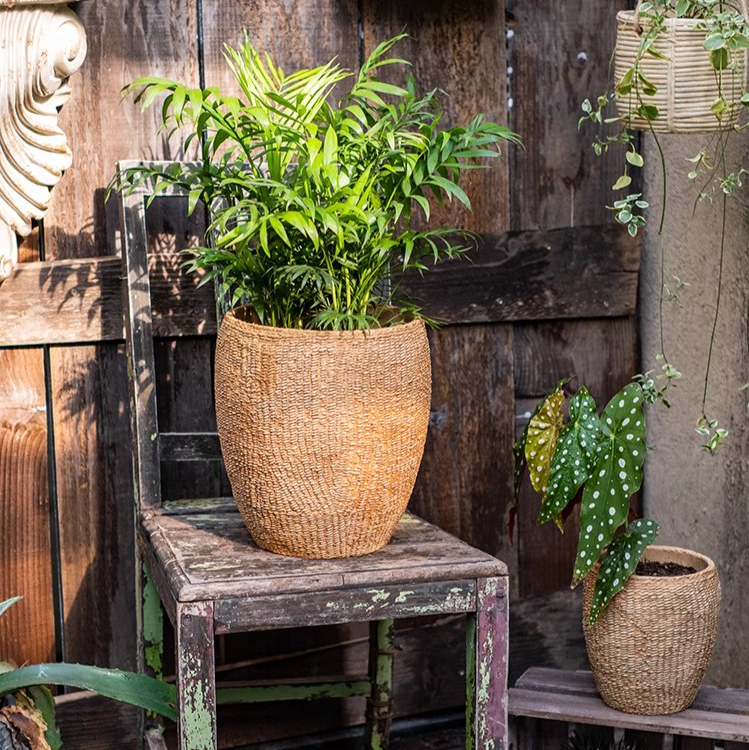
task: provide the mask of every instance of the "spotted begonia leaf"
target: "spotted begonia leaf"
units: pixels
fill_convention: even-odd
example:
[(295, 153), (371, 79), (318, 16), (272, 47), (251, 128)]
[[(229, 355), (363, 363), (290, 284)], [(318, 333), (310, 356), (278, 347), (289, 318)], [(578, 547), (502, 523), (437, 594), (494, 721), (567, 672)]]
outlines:
[(528, 437), (530, 425), (539, 414), (551, 397), (562, 392), (564, 387), (570, 380), (570, 378), (565, 378), (558, 381), (550, 393), (536, 405), (528, 423), (525, 427), (520, 437), (515, 443), (513, 447), (513, 452), (515, 461), (514, 470), (514, 498), (516, 506), (519, 500), (520, 489), (524, 464), (526, 460), (526, 445)]
[(627, 520), (630, 496), (639, 489), (642, 481), (642, 466), (646, 452), (645, 437), (645, 420), (642, 408), (644, 399), (643, 392), (638, 384), (630, 384), (617, 394), (608, 404), (601, 417), (602, 441), (596, 450), (597, 460), (590, 479), (586, 482), (581, 507), (579, 540), (573, 575), (573, 586), (584, 578), (613, 538), (615, 531)]
[(608, 548), (606, 555), (602, 561), (595, 587), (589, 615), (590, 625), (594, 624), (603, 610), (615, 595), (623, 589), (630, 576), (634, 574), (638, 563), (647, 547), (654, 541), (660, 527), (655, 521), (647, 519), (638, 519), (630, 524), (626, 532), (619, 535)]
[(565, 394), (560, 387), (546, 399), (540, 409), (530, 421), (525, 446), (525, 456), (532, 485), (535, 490), (542, 495), (546, 493), (551, 466), (551, 462), (562, 426), (564, 415)]
[(548, 487), (538, 519), (539, 524), (556, 518), (575, 497), (579, 489), (590, 477), (598, 456), (596, 450), (600, 443), (603, 434), (595, 403), (586, 388), (582, 387), (570, 400), (569, 420), (560, 433), (551, 463)]

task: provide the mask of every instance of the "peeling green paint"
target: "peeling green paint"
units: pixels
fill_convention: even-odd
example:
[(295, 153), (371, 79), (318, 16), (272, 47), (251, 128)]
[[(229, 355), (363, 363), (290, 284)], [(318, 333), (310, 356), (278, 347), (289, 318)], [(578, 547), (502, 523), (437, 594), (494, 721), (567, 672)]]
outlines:
[(258, 703), (275, 701), (312, 700), (324, 698), (344, 698), (369, 695), (370, 691), (370, 680), (355, 680), (353, 681), (339, 681), (335, 682), (286, 685), (279, 685), (255, 686), (221, 689), (217, 691), (217, 705)]
[(408, 596), (414, 594), (414, 591), (410, 590), (406, 590), (399, 593), (395, 599), (395, 602), (399, 604), (406, 603)]
[(158, 593), (148, 573), (144, 567), (145, 583), (143, 590), (143, 623), (144, 657), (147, 667), (152, 670), (155, 676), (161, 677), (163, 672), (163, 614)]

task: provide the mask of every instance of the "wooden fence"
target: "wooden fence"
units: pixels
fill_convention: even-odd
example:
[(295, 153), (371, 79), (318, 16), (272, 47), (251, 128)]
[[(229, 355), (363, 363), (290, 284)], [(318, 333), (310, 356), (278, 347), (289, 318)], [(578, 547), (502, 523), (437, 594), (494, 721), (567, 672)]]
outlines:
[[(583, 666), (578, 601), (567, 590), (576, 535), (535, 526), (535, 503), (521, 503), (514, 546), (505, 533), (512, 486), (511, 445), (532, 403), (560, 377), (574, 374), (601, 400), (616, 392), (638, 369), (635, 313), (640, 245), (612, 223), (603, 203), (613, 177), (576, 129), (580, 100), (605, 87), (616, 13), (627, 1), (504, 0), (141, 0), (98, 0), (78, 7), (89, 36), (89, 55), (61, 117), (76, 154), (74, 167), (58, 186), (46, 221), (22, 247), (22, 265), (0, 288), (0, 596), (23, 594), (24, 602), (0, 621), (0, 656), (22, 662), (57, 658), (131, 669), (135, 659), (134, 535), (118, 251), (113, 206), (104, 204), (104, 191), (119, 158), (178, 158), (156, 127), (155, 113), (142, 114), (118, 92), (139, 74), (160, 75), (196, 84), (231, 86), (221, 53), (224, 43), (238, 44), (244, 28), (253, 42), (288, 69), (337, 57), (343, 65), (354, 68), (374, 44), (405, 29), (413, 36), (398, 51), (413, 62), (420, 88), (447, 91), (447, 121), (463, 121), (480, 111), (520, 132), (528, 147), (512, 150), (490, 171), (473, 173), (466, 189), (475, 198), (473, 215), (448, 207), (438, 218), (479, 231), (485, 239), (472, 263), (448, 264), (412, 286), (430, 310), (450, 323), (431, 335), (434, 371), (433, 410), (426, 454), (411, 509), (509, 563), (513, 593), (512, 671), (515, 676), (528, 665)], [(164, 250), (185, 247), (199, 230), (174, 210), (156, 206), (149, 217), (154, 239), (154, 294), (161, 338), (157, 346), (159, 415), (164, 430), (212, 429), (211, 340), (190, 335), (211, 324), (209, 299)], [(223, 675), (260, 677), (359, 671), (367, 650), (363, 629), (353, 626), (266, 634), (222, 642)], [(401, 625), (396, 697), (402, 716), (461, 704), (463, 656), (459, 621), (447, 619), (419, 627), (412, 621)], [(360, 705), (252, 709), (224, 717), (223, 745), (356, 722)], [(86, 748), (133, 747), (128, 713), (94, 704), (67, 717), (68, 748), (82, 747), (83, 721), (98, 722)], [(192, 474), (183, 469), (164, 476), (166, 494), (187, 488), (198, 496), (219, 493), (225, 484), (220, 472)], [(189, 315), (175, 315), (169, 300), (175, 294), (189, 304)]]

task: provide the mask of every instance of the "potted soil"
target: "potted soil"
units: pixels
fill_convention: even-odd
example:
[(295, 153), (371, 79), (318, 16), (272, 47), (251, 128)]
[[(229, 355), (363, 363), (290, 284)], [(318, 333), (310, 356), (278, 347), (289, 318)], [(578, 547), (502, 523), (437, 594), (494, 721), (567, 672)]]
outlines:
[[(429, 347), (422, 313), (397, 291), (401, 274), (428, 269), (424, 262), (458, 255), (473, 246), (473, 237), (456, 229), (425, 228), (430, 218), (430, 200), (455, 199), (470, 208), (470, 200), (458, 183), (463, 169), (488, 166), (503, 141), (518, 141), (512, 132), (478, 115), (466, 125), (442, 129), (436, 91), (419, 97), (412, 77), (403, 88), (379, 79), (381, 70), (408, 63), (388, 55), (401, 36), (379, 44), (355, 76), (332, 61), (318, 68), (286, 74), (247, 41), (237, 50), (227, 47), (226, 58), (241, 92), (240, 98), (154, 78), (138, 79), (128, 89), (145, 108), (162, 96), (164, 128), (185, 134), (184, 150), (199, 144), (202, 161), (128, 171), (118, 177), (125, 191), (151, 181), (155, 194), (175, 184), (188, 194), (190, 212), (201, 202), (211, 210), (211, 246), (193, 249), (187, 267), (214, 281), (228, 309), (218, 336), (215, 382), (218, 429), (234, 496), (251, 535), (262, 548), (287, 555), (327, 558), (366, 554), (387, 544), (408, 502), (418, 472), (428, 423), (431, 386)], [(352, 79), (338, 106), (330, 103), (333, 89)]]
[(644, 405), (648, 391), (638, 384), (630, 384), (613, 397), (601, 415), (585, 386), (570, 398), (568, 416), (565, 422), (566, 379), (540, 402), (515, 448), (517, 498), (524, 465), (528, 466), (533, 488), (543, 497), (538, 522), (554, 521), (561, 529), (576, 505), (580, 503), (580, 529), (571, 585), (584, 582), (584, 635), (594, 679), (603, 700), (614, 709), (641, 714), (665, 714), (683, 710), (693, 702), (710, 660), (715, 639), (720, 601), (720, 587), (715, 566), (707, 557), (690, 551), (653, 545), (659, 526), (654, 520), (631, 516), (630, 497), (640, 489), (646, 450)]

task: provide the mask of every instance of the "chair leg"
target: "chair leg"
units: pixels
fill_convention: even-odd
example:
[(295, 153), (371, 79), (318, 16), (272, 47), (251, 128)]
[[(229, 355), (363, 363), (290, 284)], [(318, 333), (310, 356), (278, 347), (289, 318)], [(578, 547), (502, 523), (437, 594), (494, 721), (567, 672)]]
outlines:
[(369, 666), (371, 686), (371, 693), (367, 703), (367, 708), (364, 745), (367, 750), (388, 750), (393, 708), (393, 666), (395, 649), (394, 642), (394, 620), (387, 619), (370, 623), (370, 649)]
[[(163, 680), (163, 660), (164, 632), (163, 611), (158, 593), (145, 565), (143, 565), (141, 652), (142, 663), (139, 667), (146, 673)], [(150, 749), (158, 736), (163, 736), (164, 727), (163, 718), (156, 716), (146, 715), (145, 720), (145, 747)]]
[(178, 734), (180, 750), (217, 750), (216, 713), (215, 661), (212, 602), (177, 604), (176, 658), (178, 699)]
[(467, 681), (466, 750), (508, 750), (507, 683), (509, 621), (508, 616), (508, 579), (504, 577), (477, 580), (477, 605), (475, 613), (469, 613), (467, 620)]

